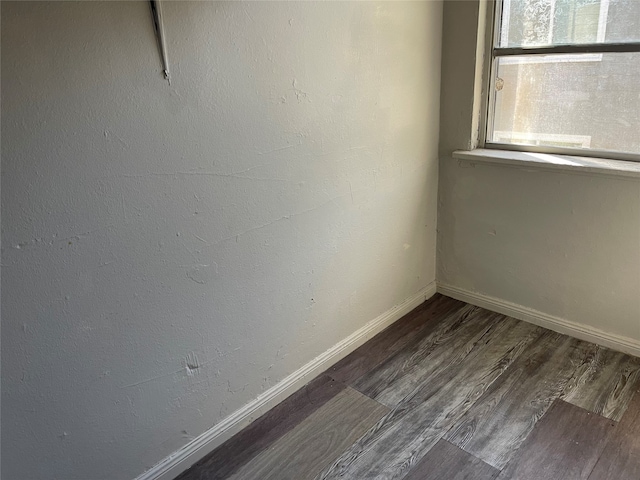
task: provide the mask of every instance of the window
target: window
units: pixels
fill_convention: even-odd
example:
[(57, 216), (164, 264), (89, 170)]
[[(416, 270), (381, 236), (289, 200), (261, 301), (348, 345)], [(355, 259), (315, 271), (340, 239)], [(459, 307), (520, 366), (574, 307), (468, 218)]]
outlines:
[(561, 153), (571, 153), (640, 159), (640, 0), (502, 0), (497, 3), (487, 127), (485, 145), (507, 148), (528, 149)]

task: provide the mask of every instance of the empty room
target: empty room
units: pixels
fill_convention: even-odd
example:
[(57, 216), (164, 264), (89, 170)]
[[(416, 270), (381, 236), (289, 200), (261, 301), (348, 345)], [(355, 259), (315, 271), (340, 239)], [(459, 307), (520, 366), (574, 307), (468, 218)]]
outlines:
[(7, 480), (640, 480), (640, 0), (192, 1), (0, 1), (1, 279), (0, 477)]

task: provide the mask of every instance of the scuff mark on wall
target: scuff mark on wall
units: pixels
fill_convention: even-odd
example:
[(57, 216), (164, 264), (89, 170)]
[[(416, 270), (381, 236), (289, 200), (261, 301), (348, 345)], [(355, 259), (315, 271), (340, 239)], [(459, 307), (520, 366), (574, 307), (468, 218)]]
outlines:
[[(205, 361), (204, 362), (200, 361), (196, 353), (192, 351), (182, 360), (182, 367), (178, 370), (172, 371), (167, 373), (154, 376), (134, 383), (121, 386), (121, 389), (133, 387), (148, 383), (157, 380), (182, 373), (186, 373), (187, 377), (191, 377), (205, 366), (210, 364), (216, 360), (216, 358)], [(219, 348), (215, 348), (218, 354), (218, 358), (225, 356), (232, 352), (222, 352)], [(219, 368), (214, 375), (215, 378), (221, 374)], [(233, 352), (240, 350), (241, 348), (240, 347), (233, 349)]]
[(241, 392), (245, 390), (249, 385), (248, 383), (245, 383), (243, 386), (236, 389), (233, 389), (231, 385), (231, 381), (229, 379), (227, 382), (227, 390), (228, 392), (233, 394)]
[(119, 177), (126, 178), (143, 178), (151, 176), (163, 176), (176, 178), (179, 176), (208, 176), (228, 178), (234, 178), (258, 181), (264, 181), (283, 182), (290, 183), (290, 180), (281, 178), (272, 178), (252, 177), (240, 175), (240, 174), (253, 169), (264, 165), (253, 167), (239, 172), (225, 173), (199, 171), (183, 172), (150, 172), (142, 174), (120, 174)]
[(122, 389), (134, 387), (148, 383), (156, 380), (174, 375), (175, 375), (179, 373), (184, 370), (182, 369), (159, 375), (142, 380), (134, 383), (121, 386), (118, 388)]
[(336, 195), (338, 196), (329, 197), (329, 200), (314, 207), (282, 216), (279, 218), (237, 233), (207, 245), (204, 247), (214, 247), (232, 239), (235, 239), (237, 243), (239, 237), (248, 233), (268, 227), (284, 220), (289, 220), (292, 218), (312, 212), (332, 203), (340, 208), (340, 205), (334, 201), (340, 198), (343, 198), (349, 194)]
[(213, 263), (209, 265), (201, 264), (190, 266), (186, 273), (187, 277), (194, 282), (202, 285), (206, 284), (211, 280), (213, 275), (217, 274), (217, 265), (214, 261)]
[(295, 77), (292, 81), (292, 85), (294, 93), (298, 102), (298, 103), (302, 103), (305, 100), (309, 102), (311, 102), (311, 101), (308, 97), (308, 93), (298, 88), (297, 87), (297, 80)]
[[(297, 143), (299, 144), (292, 144), (277, 148), (268, 151), (262, 152), (258, 152), (258, 155), (266, 155), (297, 147), (301, 146), (302, 142)], [(237, 172), (239, 173), (243, 173), (245, 172), (264, 165), (260, 165), (260, 166), (253, 167), (242, 172)]]
[(204, 243), (207, 245), (209, 245), (209, 241), (208, 243), (206, 240), (194, 233), (195, 234), (193, 234), (195, 238)]
[(476, 166), (476, 164), (470, 161), (462, 159), (458, 159), (457, 162), (459, 167), (462, 168), (475, 168)]
[(13, 245), (13, 248), (19, 250), (26, 247), (45, 246), (52, 246), (56, 244), (65, 242), (69, 245), (73, 244), (72, 240), (78, 241), (83, 238), (91, 235), (100, 231), (109, 229), (114, 227), (115, 225), (111, 224), (106, 226), (97, 228), (92, 230), (57, 239), (57, 233), (54, 233), (48, 241), (40, 237), (36, 237), (28, 241), (17, 243)]
[(110, 141), (112, 136), (115, 137), (123, 148), (129, 148), (129, 144), (118, 135), (115, 132), (111, 131), (105, 129), (103, 134), (107, 145), (110, 145)]
[(190, 352), (185, 359), (185, 369), (188, 376), (192, 376), (198, 372), (201, 366), (198, 360), (198, 358), (195, 352)]
[(121, 202), (123, 218), (123, 221), (127, 222), (126, 203), (125, 198), (123, 193), (121, 193)]

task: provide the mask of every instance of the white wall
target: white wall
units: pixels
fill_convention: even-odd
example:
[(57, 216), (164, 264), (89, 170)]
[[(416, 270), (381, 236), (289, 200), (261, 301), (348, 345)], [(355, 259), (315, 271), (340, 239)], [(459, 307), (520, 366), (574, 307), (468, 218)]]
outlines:
[(629, 338), (640, 347), (640, 180), (573, 174), (506, 166), (488, 165), (443, 158), (440, 176), (440, 195), (438, 261), (438, 282), (472, 292), (476, 292), (604, 332)]
[(172, 86), (163, 80), (147, 2), (2, 3), (2, 439), (2, 479), (128, 479), (133, 478), (383, 312), (423, 288), (435, 278), (435, 234), (442, 4), (435, 2), (403, 3), (164, 3), (164, 13)]
[[(445, 2), (442, 85), (441, 149), (438, 224), (438, 283), (524, 307), (563, 321), (575, 322), (581, 328), (596, 329), (613, 336), (627, 337), (628, 343), (640, 348), (640, 182), (636, 179), (598, 175), (585, 175), (531, 168), (491, 165), (456, 160), (451, 157), (452, 150), (469, 148), (468, 138), (472, 117), (471, 83), (448, 81), (456, 72), (454, 58), (474, 58), (476, 34), (473, 28), (457, 29), (458, 22), (477, 23), (479, 2)], [(460, 34), (447, 36), (453, 30)]]

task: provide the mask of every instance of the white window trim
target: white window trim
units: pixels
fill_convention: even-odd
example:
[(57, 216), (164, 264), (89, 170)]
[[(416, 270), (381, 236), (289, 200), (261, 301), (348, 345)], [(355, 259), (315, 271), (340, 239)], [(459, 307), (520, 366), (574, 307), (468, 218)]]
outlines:
[[(497, 58), (493, 56), (494, 45), (498, 45), (500, 30), (497, 25), (503, 3), (501, 0), (478, 0), (482, 2), (486, 1), (489, 7), (484, 10), (485, 19), (479, 24), (483, 26), (484, 34), (480, 49), (484, 52), (484, 60), (481, 69), (482, 98), (479, 104), (479, 121), (476, 125), (477, 141), (472, 142), (474, 150), (464, 152), (483, 152), (483, 157), (500, 156), (515, 162), (520, 162), (523, 154), (543, 154), (558, 155), (568, 158), (592, 158), (607, 162), (627, 162), (640, 163), (640, 153), (634, 153), (618, 151), (556, 147), (524, 145), (492, 142), (487, 139), (488, 132), (492, 129), (493, 107), (491, 100), (492, 92), (495, 88), (495, 75), (492, 75), (497, 65)], [(605, 0), (607, 4), (607, 13), (608, 15), (609, 0)], [(606, 19), (601, 19), (604, 23), (606, 29)]]
[(592, 157), (531, 152), (489, 149), (480, 148), (473, 150), (459, 150), (452, 153), (453, 158), (473, 163), (480, 163), (494, 165), (505, 165), (520, 168), (524, 167), (569, 173), (616, 177), (626, 177), (640, 181), (640, 163), (631, 161)]
[[(510, 137), (514, 137), (529, 142), (533, 145), (539, 145), (539, 143), (534, 143), (543, 141), (550, 142), (557, 142), (571, 144), (575, 145), (576, 148), (590, 148), (591, 140), (591, 136), (577, 135), (559, 134), (541, 133), (543, 134), (524, 132), (498, 131), (494, 131), (494, 136), (503, 139), (507, 139)], [(498, 140), (496, 143), (500, 143)]]

